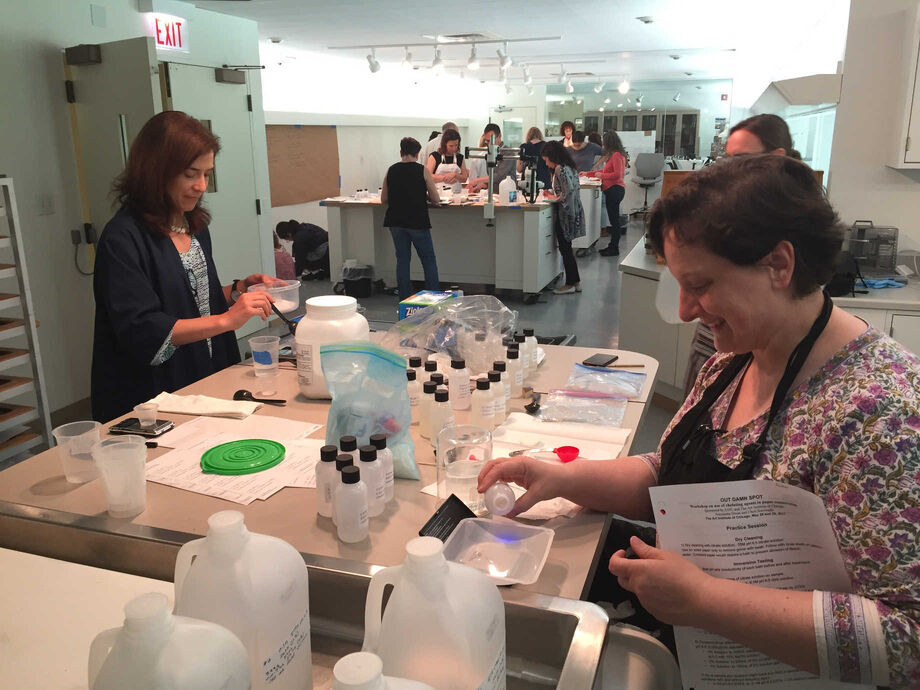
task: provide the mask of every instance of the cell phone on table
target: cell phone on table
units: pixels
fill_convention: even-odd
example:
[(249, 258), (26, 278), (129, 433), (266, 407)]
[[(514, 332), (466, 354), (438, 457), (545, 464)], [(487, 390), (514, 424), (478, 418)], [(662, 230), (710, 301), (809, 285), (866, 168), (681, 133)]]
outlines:
[(612, 355), (601, 353), (596, 353), (583, 361), (582, 364), (586, 366), (599, 367), (606, 367), (613, 363), (618, 359), (618, 355)]
[(174, 427), (174, 422), (167, 420), (157, 420), (153, 426), (149, 427), (141, 427), (138, 417), (131, 417), (109, 427), (109, 433), (114, 435), (125, 434), (133, 434), (151, 438), (160, 436), (170, 430)]

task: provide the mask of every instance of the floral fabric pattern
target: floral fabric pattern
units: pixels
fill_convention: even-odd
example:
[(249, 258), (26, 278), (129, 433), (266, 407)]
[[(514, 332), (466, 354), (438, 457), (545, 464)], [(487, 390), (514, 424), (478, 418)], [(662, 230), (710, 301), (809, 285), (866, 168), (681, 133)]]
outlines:
[[(753, 477), (781, 481), (809, 490), (822, 497), (856, 596), (845, 593), (823, 593), (824, 619), (833, 625), (817, 646), (829, 655), (820, 664), (835, 679), (852, 682), (870, 682), (904, 688), (920, 688), (920, 360), (890, 338), (871, 328), (842, 348), (820, 370), (790, 393), (772, 426)], [(767, 413), (716, 437), (714, 457), (731, 469), (739, 464), (743, 447), (756, 439), (766, 422)], [(731, 354), (717, 353), (703, 366), (693, 390), (665, 432), (665, 437), (730, 361)], [(711, 408), (713, 427), (723, 426), (741, 375)], [(883, 644), (889, 669), (867, 668), (868, 650)], [(881, 626), (881, 641), (873, 633), (870, 617), (862, 614), (854, 599), (875, 607)], [(660, 451), (640, 456), (657, 476), (660, 460)]]
[[(211, 314), (209, 298), (209, 282), (207, 270), (207, 265), (203, 249), (197, 239), (192, 237), (190, 248), (186, 253), (178, 253), (187, 276), (191, 290), (201, 316), (207, 316)], [(174, 354), (176, 347), (172, 342), (172, 329), (151, 363), (153, 367), (164, 363)], [(212, 346), (211, 339), (207, 338), (208, 351), (212, 354)]]

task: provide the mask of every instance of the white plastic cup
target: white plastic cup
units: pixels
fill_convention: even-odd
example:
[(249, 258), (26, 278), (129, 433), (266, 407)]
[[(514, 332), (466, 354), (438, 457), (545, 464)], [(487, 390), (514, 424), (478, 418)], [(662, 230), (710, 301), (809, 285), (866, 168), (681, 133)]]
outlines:
[(96, 478), (98, 474), (91, 451), (93, 447), (101, 438), (101, 423), (94, 421), (77, 421), (57, 427), (52, 432), (59, 450), (63, 470), (66, 480), (70, 483), (79, 484), (88, 482)]
[(156, 424), (158, 411), (158, 404), (154, 403), (142, 403), (134, 407), (134, 411), (139, 421), (140, 427), (146, 429), (150, 429)]
[(115, 518), (126, 518), (135, 516), (144, 511), (146, 503), (146, 442), (143, 437), (135, 435), (126, 435), (104, 439), (92, 446), (92, 455), (101, 477), (109, 515)]
[(276, 394), (279, 359), (280, 336), (257, 336), (249, 339), (249, 343), (253, 360), (254, 373), (257, 379), (258, 393), (265, 395)]

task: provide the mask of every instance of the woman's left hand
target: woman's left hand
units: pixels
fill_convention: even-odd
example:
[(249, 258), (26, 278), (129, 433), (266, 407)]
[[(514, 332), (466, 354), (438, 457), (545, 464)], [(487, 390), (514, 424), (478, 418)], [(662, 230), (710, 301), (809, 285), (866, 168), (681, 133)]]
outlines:
[(624, 550), (620, 550), (613, 554), (609, 563), (609, 571), (618, 577), (618, 582), (623, 588), (636, 594), (644, 607), (659, 620), (674, 625), (691, 625), (699, 627), (700, 608), (699, 602), (705, 601), (704, 589), (715, 579), (678, 554), (653, 547), (634, 536), (630, 540), (630, 545), (638, 558), (628, 559)]
[(244, 289), (240, 292), (245, 292), (254, 285), (265, 283), (271, 285), (278, 282), (284, 282), (274, 276), (258, 273), (260, 274), (253, 274), (239, 281)]

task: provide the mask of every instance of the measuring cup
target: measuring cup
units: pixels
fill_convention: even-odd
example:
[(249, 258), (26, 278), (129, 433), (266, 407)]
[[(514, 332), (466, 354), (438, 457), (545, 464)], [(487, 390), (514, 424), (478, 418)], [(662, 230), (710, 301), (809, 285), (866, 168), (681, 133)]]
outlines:
[(145, 510), (146, 498), (146, 439), (136, 435), (126, 435), (104, 439), (92, 446), (92, 456), (99, 470), (106, 499), (108, 513), (114, 518), (125, 518), (137, 515)]
[(492, 435), (486, 428), (470, 425), (445, 427), (439, 434), (437, 441), (437, 462), (438, 498), (445, 499), (454, 494), (460, 499), (476, 514), (482, 514), (485, 510), (482, 494), (477, 491), (479, 473), (492, 456)]
[(540, 447), (521, 449), (512, 451), (507, 455), (510, 457), (516, 457), (526, 453), (539, 452), (551, 452), (555, 453), (562, 463), (567, 463), (573, 461), (578, 457), (580, 450), (574, 446), (561, 446), (556, 448)]
[(75, 484), (84, 483), (96, 478), (98, 474), (91, 453), (93, 445), (101, 439), (101, 423), (94, 421), (77, 421), (57, 427), (52, 431), (58, 448), (64, 474), (67, 482)]

